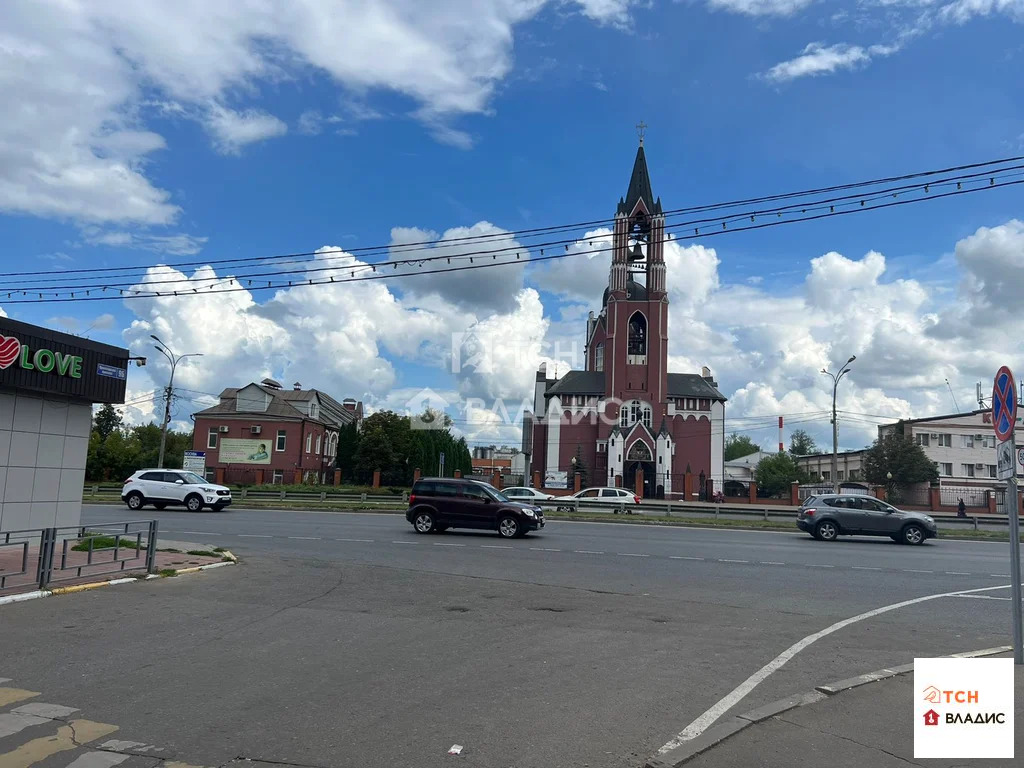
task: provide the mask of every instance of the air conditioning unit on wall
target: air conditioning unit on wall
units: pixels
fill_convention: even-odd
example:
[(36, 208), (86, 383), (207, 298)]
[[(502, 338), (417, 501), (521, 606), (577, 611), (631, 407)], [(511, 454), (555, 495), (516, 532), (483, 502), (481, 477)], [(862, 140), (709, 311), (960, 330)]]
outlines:
[(219, 427), (219, 432), (222, 433), (228, 433), (230, 428), (229, 427), (229, 426), (224, 425)]
[(261, 432), (261, 426), (257, 425), (250, 427), (251, 434), (255, 435), (259, 435)]

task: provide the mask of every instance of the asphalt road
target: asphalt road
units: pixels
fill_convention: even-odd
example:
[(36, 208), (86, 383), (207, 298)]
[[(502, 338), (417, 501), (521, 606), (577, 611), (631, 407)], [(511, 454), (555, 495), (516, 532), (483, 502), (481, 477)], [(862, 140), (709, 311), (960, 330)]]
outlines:
[[(827, 545), (801, 534), (556, 522), (520, 541), (472, 531), (418, 537), (401, 516), (235, 509), (220, 513), (155, 512), (163, 537), (229, 548), (244, 559), (242, 565), (193, 576), (0, 607), (1, 673), (37, 690), (60, 688), (63, 702), (84, 708), (96, 719), (120, 724), (139, 737), (170, 746), (184, 763), (214, 765), (238, 756), (314, 766), (443, 765), (452, 743), (466, 745), (461, 762), (468, 766), (580, 766), (632, 768), (792, 643), (859, 613), (922, 596), (1006, 585), (1008, 544), (938, 540), (914, 549), (875, 539), (844, 539)], [(919, 602), (848, 625), (804, 648), (723, 715), (835, 680), (915, 658), (1007, 644), (1009, 631), (1007, 589)], [(128, 519), (123, 507), (84, 507), (84, 524)]]

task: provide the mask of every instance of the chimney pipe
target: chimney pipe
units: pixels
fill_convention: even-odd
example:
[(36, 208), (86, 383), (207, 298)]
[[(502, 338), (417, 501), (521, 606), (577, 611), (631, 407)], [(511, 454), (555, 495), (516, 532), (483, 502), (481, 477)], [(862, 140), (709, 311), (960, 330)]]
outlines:
[(300, 391), (301, 390), (301, 386), (300, 382), (295, 382), (293, 385), (293, 389), (296, 391)]

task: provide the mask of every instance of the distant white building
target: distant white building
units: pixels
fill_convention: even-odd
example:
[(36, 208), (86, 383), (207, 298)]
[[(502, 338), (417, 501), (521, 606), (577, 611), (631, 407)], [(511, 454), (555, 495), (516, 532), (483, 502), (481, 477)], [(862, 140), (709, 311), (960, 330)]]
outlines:
[[(837, 479), (839, 483), (865, 483), (864, 472), (864, 457), (867, 449), (840, 452), (837, 456)], [(809, 474), (815, 479), (827, 484), (833, 482), (832, 473), (832, 453), (821, 453), (817, 454), (794, 456), (799, 467)]]
[(758, 451), (732, 460), (724, 461), (724, 482), (732, 481), (739, 482), (746, 484), (754, 480), (754, 471), (761, 459), (774, 454), (762, 451)]
[(991, 421), (991, 410), (985, 409), (965, 413), (906, 420), (893, 424), (878, 426), (879, 437), (885, 436), (901, 428), (905, 434), (911, 437), (937, 465), (941, 486), (992, 488), (1002, 484), (996, 478), (997, 470), (996, 439)]

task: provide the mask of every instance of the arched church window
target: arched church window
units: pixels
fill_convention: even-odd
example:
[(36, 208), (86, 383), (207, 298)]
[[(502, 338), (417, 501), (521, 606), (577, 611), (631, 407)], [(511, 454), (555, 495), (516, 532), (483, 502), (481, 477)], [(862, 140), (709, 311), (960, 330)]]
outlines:
[(597, 344), (595, 348), (594, 365), (594, 371), (603, 371), (604, 359), (604, 343), (602, 342)]
[(627, 351), (628, 355), (646, 355), (647, 347), (647, 322), (645, 316), (639, 311), (633, 314), (629, 321)]
[(642, 421), (645, 426), (651, 429), (652, 421), (652, 409), (650, 405), (637, 399), (623, 404), (620, 410), (620, 427), (626, 428), (631, 426), (638, 421)]
[(639, 440), (630, 447), (626, 459), (628, 461), (643, 461), (648, 462), (653, 460), (650, 448), (643, 441)]

